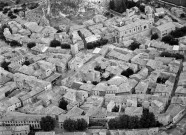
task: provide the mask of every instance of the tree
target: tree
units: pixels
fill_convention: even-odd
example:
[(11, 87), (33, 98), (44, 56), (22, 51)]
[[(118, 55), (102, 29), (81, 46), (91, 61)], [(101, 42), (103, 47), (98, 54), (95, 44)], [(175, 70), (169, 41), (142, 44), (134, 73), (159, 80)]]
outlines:
[(119, 106), (116, 106), (116, 104), (112, 110), (112, 112), (119, 112)]
[(22, 45), (17, 41), (14, 40), (10, 42), (10, 46), (13, 47), (21, 47)]
[(31, 131), (27, 134), (30, 135), (35, 135), (35, 132), (33, 131)]
[(77, 128), (77, 122), (75, 121), (76, 120), (66, 119), (63, 124), (63, 128), (68, 131), (75, 131)]
[(4, 68), (4, 70), (9, 71), (8, 65), (11, 63), (9, 62), (4, 61), (1, 65), (2, 68)]
[(42, 117), (40, 122), (41, 128), (42, 130), (46, 131), (50, 131), (54, 130), (55, 126), (55, 119), (50, 116), (45, 116), (47, 117)]
[(122, 72), (121, 75), (126, 76), (124, 77), (130, 78), (128, 77), (134, 74), (134, 71), (130, 68), (128, 68), (128, 69)]
[(68, 43), (64, 44), (61, 44), (61, 48), (64, 49), (70, 49), (71, 48), (70, 44), (66, 44)]
[(59, 107), (64, 110), (68, 110), (67, 109), (68, 102), (62, 98), (59, 104)]
[(60, 46), (61, 48), (61, 42), (55, 39), (50, 42), (50, 47), (55, 47)]
[(184, 34), (186, 33), (182, 32), (181, 28), (176, 30), (175, 30), (170, 33), (171, 36), (175, 38), (179, 38), (184, 36)]
[(88, 125), (87, 121), (86, 121), (83, 119), (77, 119), (77, 130), (82, 131), (86, 129), (87, 129)]
[(118, 128), (121, 129), (128, 129), (128, 122), (130, 118), (128, 115), (121, 115), (119, 118), (118, 124), (119, 124)]
[(186, 16), (183, 12), (180, 16), (181, 18), (185, 18)]
[(10, 19), (16, 19), (18, 17), (16, 15), (12, 15), (11, 14)]
[(108, 40), (106, 39), (101, 38), (100, 41), (101, 46), (102, 45), (106, 45), (108, 42)]
[(133, 50), (133, 51), (137, 49), (139, 49), (140, 43), (136, 42), (135, 42), (131, 43), (131, 44), (128, 49)]
[(28, 66), (30, 65), (30, 62), (28, 61), (26, 61), (22, 64)]
[(139, 120), (137, 116), (132, 116), (129, 118), (128, 125), (128, 129), (134, 129), (138, 128), (138, 126)]
[(27, 44), (27, 47), (30, 49), (36, 46), (36, 43), (35, 42), (31, 42)]
[(110, 8), (110, 9), (114, 10), (115, 9), (115, 5), (114, 0), (111, 0), (109, 4)]
[(16, 2), (14, 3), (19, 4), (20, 2), (20, 0), (16, 0)]
[(118, 120), (114, 119), (110, 119), (108, 123), (109, 129), (118, 129), (119, 128), (118, 125)]
[(155, 40), (159, 38), (159, 37), (157, 33), (156, 33), (151, 36), (151, 40)]
[(164, 36), (162, 39), (162, 42), (166, 43), (170, 45), (178, 45), (179, 43), (178, 39), (176, 39), (172, 36), (170, 35), (166, 35), (168, 36)]
[(4, 7), (8, 6), (8, 3), (2, 2), (0, 2), (0, 12), (1, 10), (2, 12)]

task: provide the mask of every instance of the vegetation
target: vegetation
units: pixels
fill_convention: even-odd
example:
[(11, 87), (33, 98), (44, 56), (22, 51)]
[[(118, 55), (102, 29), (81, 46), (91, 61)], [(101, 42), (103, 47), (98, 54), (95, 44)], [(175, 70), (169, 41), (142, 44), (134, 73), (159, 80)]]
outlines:
[(31, 64), (29, 61), (26, 61), (22, 64), (28, 66)]
[(21, 0), (16, 0), (15, 2), (16, 4), (20, 4)]
[(110, 3), (110, 9), (111, 9), (117, 12), (121, 13), (125, 12), (127, 8), (126, 5), (126, 1), (124, 0), (120, 0), (114, 1), (116, 0), (111, 0)]
[(182, 59), (183, 61), (184, 57), (182, 54), (176, 53), (163, 52), (159, 55), (162, 57), (171, 57), (177, 59)]
[(87, 43), (87, 49), (94, 49), (94, 48), (102, 46), (107, 44), (108, 42), (108, 40), (106, 39), (102, 39), (104, 38), (100, 39), (99, 41)]
[(176, 29), (177, 30), (172, 31), (169, 35), (165, 36), (162, 38), (162, 42), (166, 43), (170, 45), (178, 45), (179, 44), (179, 40), (176, 38), (179, 38), (185, 36), (186, 36), (186, 26), (184, 26), (184, 27)]
[(64, 42), (62, 45), (61, 43), (61, 48), (64, 49), (70, 49), (71, 48), (70, 44), (65, 43), (67, 44), (65, 44)]
[(55, 39), (50, 42), (50, 47), (54, 47), (61, 46), (61, 42)]
[(176, 39), (172, 36), (170, 35), (166, 35), (168, 36), (164, 36), (162, 39), (162, 42), (166, 43), (170, 45), (178, 45), (179, 43), (178, 39)]
[(3, 11), (4, 7), (8, 6), (8, 3), (4, 2), (0, 2), (0, 11)]
[(42, 117), (40, 122), (41, 128), (43, 131), (50, 131), (54, 130), (55, 126), (55, 119), (50, 116), (45, 116), (47, 117)]
[(4, 61), (1, 65), (2, 68), (4, 68), (4, 70), (9, 71), (8, 65), (11, 63), (9, 62)]
[(68, 102), (62, 98), (60, 102), (59, 103), (59, 107), (64, 110), (68, 110), (67, 109)]
[(110, 129), (130, 129), (147, 128), (158, 127), (163, 126), (158, 122), (157, 122), (155, 117), (154, 114), (147, 109), (143, 109), (143, 113), (141, 117), (142, 118), (139, 118), (136, 116), (121, 115), (119, 118), (111, 119), (108, 123)]
[(36, 43), (35, 42), (31, 42), (27, 44), (27, 47), (30, 49), (36, 46)]
[(159, 38), (159, 37), (157, 33), (156, 33), (151, 36), (151, 40), (155, 40)]
[(88, 123), (83, 119), (71, 120), (73, 119), (69, 119), (65, 120), (63, 125), (64, 129), (71, 132), (74, 131), (82, 131), (86, 129), (87, 129), (88, 125)]
[(128, 68), (128, 69), (122, 72), (121, 75), (126, 76), (124, 77), (130, 78), (128, 77), (134, 74), (134, 71), (132, 69)]
[(140, 43), (136, 42), (135, 42), (131, 43), (131, 45), (127, 48), (129, 49), (135, 51), (133, 50), (139, 49), (140, 45)]
[(10, 42), (10, 46), (13, 47), (21, 47), (22, 45), (17, 41), (14, 40)]

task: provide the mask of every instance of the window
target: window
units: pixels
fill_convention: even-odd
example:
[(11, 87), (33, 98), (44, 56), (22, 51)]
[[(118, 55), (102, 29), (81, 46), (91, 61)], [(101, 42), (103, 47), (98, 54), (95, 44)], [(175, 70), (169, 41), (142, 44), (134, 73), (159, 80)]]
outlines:
[(144, 26), (144, 29), (148, 28), (146, 27), (148, 26)]

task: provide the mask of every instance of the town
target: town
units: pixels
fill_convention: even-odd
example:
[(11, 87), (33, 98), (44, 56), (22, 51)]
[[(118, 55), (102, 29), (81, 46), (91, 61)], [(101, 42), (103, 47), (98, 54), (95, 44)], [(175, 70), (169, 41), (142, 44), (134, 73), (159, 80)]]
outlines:
[(180, 0), (75, 0), (0, 0), (0, 109), (0, 135), (186, 135), (186, 0)]

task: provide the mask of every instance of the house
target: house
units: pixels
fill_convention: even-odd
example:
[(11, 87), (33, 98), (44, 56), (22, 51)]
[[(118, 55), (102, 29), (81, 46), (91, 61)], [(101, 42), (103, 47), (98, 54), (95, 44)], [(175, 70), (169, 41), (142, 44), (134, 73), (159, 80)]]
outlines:
[(51, 37), (49, 38), (54, 38), (54, 36), (57, 31), (55, 28), (48, 26), (47, 26), (43, 28), (41, 32), (42, 36), (42, 37), (46, 38)]
[(154, 94), (154, 95), (158, 95), (168, 97), (170, 97), (173, 89), (173, 86), (171, 86), (163, 84), (157, 84), (155, 91), (150, 92)]
[(104, 96), (106, 92), (107, 87), (108, 87), (106, 83), (99, 83), (92, 89), (93, 95), (98, 96)]
[(92, 95), (92, 89), (96, 86), (91, 83), (85, 83), (83, 84), (78, 88), (81, 90), (87, 91), (89, 95)]
[(149, 81), (147, 80), (142, 80), (142, 82), (141, 80), (135, 88), (135, 93), (138, 94), (144, 94), (148, 93), (148, 91)]
[(164, 125), (165, 126), (171, 123), (172, 121), (172, 116), (171, 118), (170, 114), (164, 114), (166, 113), (162, 114), (158, 114), (157, 118), (158, 122)]
[(143, 108), (141, 107), (126, 107), (125, 110), (125, 114), (131, 116), (136, 116), (141, 117), (143, 110)]
[(10, 98), (6, 101), (3, 103), (6, 107), (7, 105), (7, 111), (16, 111), (14, 110), (22, 106), (20, 99), (19, 99), (16, 97), (12, 97)]
[(13, 74), (5, 70), (1, 67), (0, 68), (0, 85), (2, 85), (12, 80), (13, 78)]
[(171, 104), (177, 104), (186, 105), (186, 97), (181, 96), (177, 97), (179, 96), (174, 96), (173, 98), (172, 96)]
[(161, 38), (169, 34), (170, 32), (175, 30), (175, 25), (171, 22), (167, 23), (166, 23), (156, 27), (152, 29), (152, 34), (156, 34), (154, 33), (159, 34), (157, 35)]
[(32, 53), (36, 55), (41, 54), (46, 52), (48, 48), (45, 44), (37, 44), (37, 45), (32, 48), (31, 47)]
[(170, 115), (173, 119), (172, 118), (174, 124), (176, 122), (182, 117), (183, 117), (184, 113), (185, 115), (185, 110), (183, 106), (174, 104), (171, 104), (166, 111), (166, 113)]
[(175, 92), (175, 96), (178, 97), (185, 97), (186, 95), (186, 88), (185, 88), (182, 86), (178, 86)]
[(54, 72), (56, 73), (51, 74), (51, 76), (50, 76), (45, 79), (44, 80), (51, 83), (53, 86), (62, 82), (60, 82), (61, 74)]

